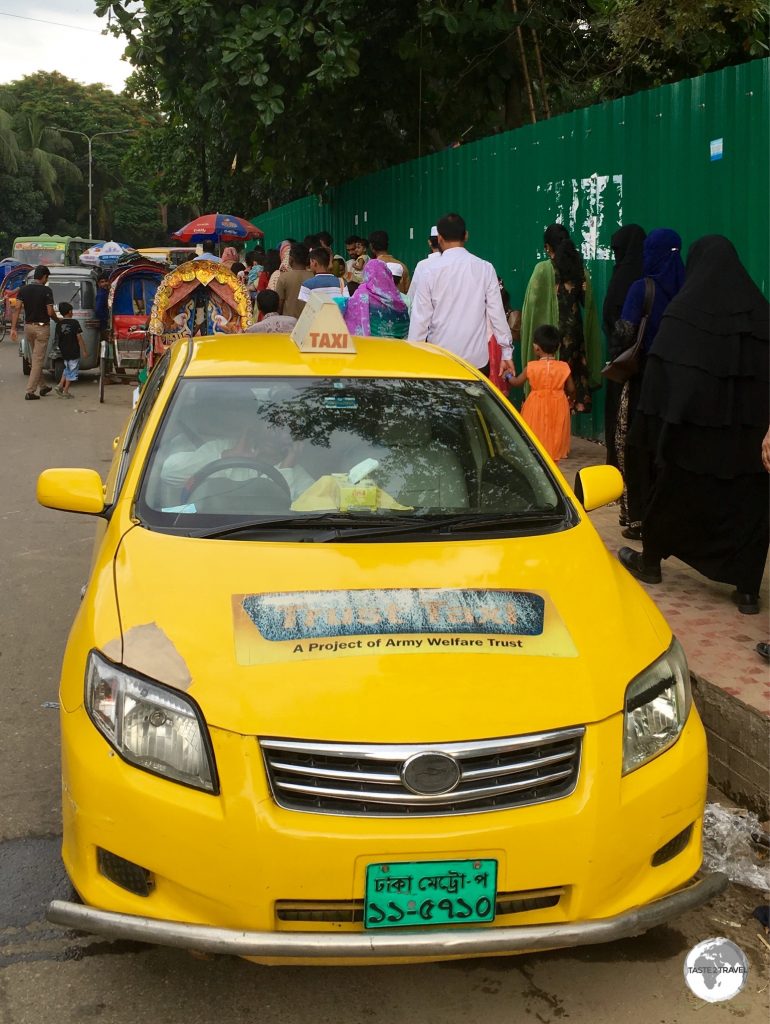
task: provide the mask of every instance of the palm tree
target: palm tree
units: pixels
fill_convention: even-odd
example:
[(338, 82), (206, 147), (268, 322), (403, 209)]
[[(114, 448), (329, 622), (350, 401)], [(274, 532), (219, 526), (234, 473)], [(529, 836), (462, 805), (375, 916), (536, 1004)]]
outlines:
[(56, 129), (43, 126), (39, 118), (35, 113), (23, 118), (22, 127), (15, 133), (19, 149), (30, 157), (34, 168), (36, 185), (53, 205), (61, 204), (63, 194), (61, 186), (75, 183), (83, 179), (81, 171), (71, 160), (62, 155), (62, 151), (71, 152), (71, 146)]
[(19, 147), (11, 115), (6, 111), (0, 108), (0, 169), (11, 174), (17, 173), (18, 167)]

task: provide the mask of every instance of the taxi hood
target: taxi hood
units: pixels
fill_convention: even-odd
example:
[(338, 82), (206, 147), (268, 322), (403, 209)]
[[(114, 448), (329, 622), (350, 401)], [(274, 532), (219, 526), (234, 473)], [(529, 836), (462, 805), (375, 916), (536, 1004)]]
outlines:
[(626, 684), (666, 649), (672, 636), (663, 618), (641, 588), (608, 552), (591, 525), (585, 520), (569, 530), (536, 537), (407, 543), (283, 543), (179, 537), (134, 527), (124, 537), (116, 555), (115, 580), (123, 636), (105, 651), (115, 660), (194, 697), (210, 725), (239, 733), (352, 742), (420, 742), (497, 737), (599, 721), (621, 710)]

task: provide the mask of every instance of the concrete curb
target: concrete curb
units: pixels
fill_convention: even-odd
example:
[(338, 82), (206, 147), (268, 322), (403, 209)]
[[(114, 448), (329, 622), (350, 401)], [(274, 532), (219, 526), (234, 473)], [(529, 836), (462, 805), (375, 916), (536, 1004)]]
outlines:
[(770, 718), (691, 671), (693, 697), (706, 729), (709, 752), (709, 781), (736, 803), (757, 813), (761, 821), (767, 819), (770, 812)]

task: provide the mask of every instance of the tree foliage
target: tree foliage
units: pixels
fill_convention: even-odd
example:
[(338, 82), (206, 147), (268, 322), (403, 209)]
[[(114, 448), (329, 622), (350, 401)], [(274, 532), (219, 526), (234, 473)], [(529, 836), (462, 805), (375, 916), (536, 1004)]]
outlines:
[(142, 155), (156, 171), (165, 195), (199, 202), (204, 206), (250, 211), (309, 192), (323, 193), (325, 186), (452, 144), (512, 128), (533, 120), (756, 56), (763, 48), (768, 9), (762, 0), (556, 0), (362, 0), (142, 0), (95, 0), (96, 13), (110, 18), (112, 30), (126, 39), (128, 57), (137, 70), (129, 85), (134, 96), (159, 107), (165, 117)]
[(42, 192), (33, 186), (33, 178), (34, 170), (30, 160), (21, 153), (17, 154), (15, 168), (12, 173), (0, 173), (0, 195), (2, 199), (0, 206), (0, 254), (10, 253), (14, 238), (23, 235), (38, 234), (44, 229), (43, 214), (46, 207), (46, 199)]
[(661, 84), (768, 54), (768, 4), (754, 0), (679, 0), (675, 3), (663, 3), (659, 0), (596, 0), (594, 24), (607, 27), (612, 44), (611, 57), (623, 65), (640, 70), (648, 79), (649, 84)]
[[(36, 222), (18, 233), (48, 232), (88, 235), (88, 140), (65, 130), (84, 133), (127, 132), (95, 136), (92, 146), (94, 234), (103, 238), (114, 236), (131, 243), (146, 244), (166, 238), (153, 182), (131, 156), (149, 126), (161, 120), (155, 110), (134, 98), (117, 95), (101, 85), (83, 85), (56, 73), (38, 72), (0, 87), (0, 168), (13, 173), (13, 159), (25, 159), (25, 187), (44, 196), (43, 210), (35, 199), (29, 205), (27, 220)], [(4, 203), (0, 205), (0, 233), (12, 235), (12, 216)]]
[(69, 185), (74, 185), (82, 181), (82, 173), (71, 158), (71, 148), (60, 132), (54, 127), (46, 126), (37, 111), (29, 109), (20, 114), (15, 134), (19, 150), (27, 155), (32, 165), (32, 176), (38, 188), (53, 205), (62, 203), (65, 188)]

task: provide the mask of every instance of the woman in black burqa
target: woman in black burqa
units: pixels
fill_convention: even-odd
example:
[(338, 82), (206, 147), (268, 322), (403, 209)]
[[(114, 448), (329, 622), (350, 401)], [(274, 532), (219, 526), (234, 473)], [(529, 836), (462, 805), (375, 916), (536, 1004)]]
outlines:
[(759, 612), (759, 591), (770, 540), (768, 472), (763, 467), (761, 450), (770, 415), (770, 306), (743, 266), (733, 245), (724, 236), (712, 235), (697, 240), (689, 251), (684, 286), (668, 307), (648, 357), (638, 409), (631, 431), (633, 443), (647, 448), (656, 461), (657, 475), (642, 527), (643, 552), (621, 547), (617, 557), (636, 577), (649, 584), (661, 581), (660, 560), (675, 555), (712, 580), (735, 585), (734, 599), (744, 614)]
[[(611, 238), (611, 245), (615, 258), (615, 264), (605, 297), (602, 312), (602, 325), (608, 346), (608, 357), (611, 361), (623, 350), (615, 344), (615, 326), (620, 317), (628, 291), (632, 284), (642, 276), (643, 258), (643, 245), (646, 235), (644, 229), (636, 224), (629, 224), (619, 229)], [(605, 425), (606, 463), (618, 467), (618, 461), (615, 449), (615, 435), (622, 384), (607, 380), (605, 384)]]

